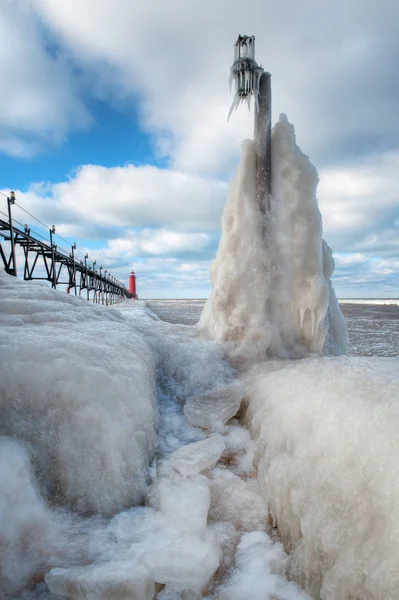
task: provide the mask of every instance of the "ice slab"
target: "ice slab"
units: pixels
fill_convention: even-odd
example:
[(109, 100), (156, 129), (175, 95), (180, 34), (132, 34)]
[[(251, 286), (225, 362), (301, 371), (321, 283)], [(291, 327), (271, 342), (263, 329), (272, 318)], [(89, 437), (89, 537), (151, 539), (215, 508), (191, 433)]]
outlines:
[(150, 578), (149, 572), (142, 565), (129, 561), (112, 561), (107, 563), (99, 563), (66, 569), (57, 568), (52, 570), (45, 576), (45, 580), (52, 593), (66, 597), (70, 600), (153, 600), (155, 593), (155, 584)]
[(220, 435), (213, 435), (204, 440), (189, 444), (181, 448), (174, 452), (171, 458), (171, 465), (184, 476), (195, 475), (206, 469), (212, 468), (216, 463), (222, 454), (225, 448), (225, 443)]
[(180, 476), (162, 479), (157, 485), (157, 494), (160, 511), (176, 525), (181, 526), (187, 531), (195, 533), (199, 535), (204, 535), (206, 529), (208, 513), (210, 504), (210, 494), (208, 481), (203, 475), (197, 475), (186, 479)]
[(204, 428), (209, 430), (216, 429), (220, 427), (237, 414), (244, 396), (244, 387), (240, 381), (237, 381), (232, 384), (220, 387), (211, 392), (189, 398), (186, 403), (184, 408), (184, 412), (187, 418), (192, 425)]
[(220, 550), (212, 532), (207, 532), (203, 540), (195, 535), (189, 535), (176, 531), (168, 541), (150, 550), (139, 559), (151, 574), (152, 578), (157, 582), (166, 584), (182, 590), (191, 590), (196, 593), (200, 593), (201, 589), (206, 586), (219, 565), (220, 561)]

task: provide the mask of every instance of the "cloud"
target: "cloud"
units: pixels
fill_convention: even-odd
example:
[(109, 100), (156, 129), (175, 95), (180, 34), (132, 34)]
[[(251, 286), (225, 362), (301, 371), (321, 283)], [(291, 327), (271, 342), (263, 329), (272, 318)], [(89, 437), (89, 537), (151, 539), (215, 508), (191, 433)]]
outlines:
[[(147, 228), (166, 227), (192, 232), (219, 230), (221, 216), (227, 195), (227, 184), (221, 181), (193, 176), (175, 170), (161, 169), (150, 166), (137, 167), (132, 165), (110, 168), (92, 165), (85, 165), (77, 170), (68, 181), (55, 184), (35, 184), (26, 193), (18, 192), (19, 203), (40, 219), (61, 226), (65, 234), (75, 235), (83, 231), (92, 231), (93, 237), (104, 237), (104, 227), (109, 235), (113, 228), (116, 238), (119, 234), (121, 228)], [(16, 218), (24, 220), (24, 215), (16, 210)], [(179, 242), (170, 238), (166, 241), (171, 245)]]
[(321, 171), (318, 195), (319, 203), (323, 218), (325, 237), (338, 252), (362, 252), (371, 256), (397, 256), (399, 248), (399, 192), (397, 184), (397, 174), (399, 170), (399, 152), (395, 151), (364, 159), (345, 166), (332, 167)]
[(144, 256), (174, 256), (203, 253), (212, 243), (211, 237), (205, 233), (192, 233), (190, 234), (172, 231), (164, 228), (163, 229), (136, 231), (127, 232), (125, 237), (109, 240), (106, 248), (100, 251), (103, 261), (107, 264), (120, 261), (121, 257), (129, 257), (131, 261)]
[[(57, 86), (48, 91), (50, 99), (56, 95), (60, 114), (68, 114), (63, 97), (70, 98), (71, 74), (75, 68), (80, 70), (79, 84), (86, 93), (128, 106), (138, 101), (141, 123), (154, 136), (158, 150), (169, 157), (172, 167), (192, 173), (212, 175), (228, 172), (236, 160), (241, 139), (252, 135), (253, 118), (242, 107), (227, 126), (226, 117), (230, 100), (227, 87), (228, 70), (232, 59), (232, 45), (238, 33), (255, 33), (257, 37), (257, 57), (273, 75), (273, 113), (286, 112), (297, 127), (299, 142), (319, 165), (363, 154), (377, 153), (398, 145), (399, 122), (396, 117), (399, 86), (395, 62), (399, 49), (395, 15), (396, 7), (394, 0), (386, 0), (383, 11), (378, 0), (338, 0), (324, 9), (317, 0), (294, 1), (253, 0), (243, 8), (241, 0), (203, 1), (199, 3), (188, 3), (184, 0), (154, 0), (144, 3), (118, 0), (25, 0), (23, 6), (31, 6), (41, 20), (49, 38), (57, 44), (57, 62), (40, 53), (45, 73), (57, 69), (57, 77), (70, 83), (58, 95)], [(36, 37), (29, 45), (38, 49)]]
[(2, 41), (2, 50), (0, 54), (0, 79), (1, 83), (0, 106), (0, 151), (14, 157), (30, 157), (48, 147), (61, 143), (71, 129), (86, 127), (90, 122), (89, 114), (76, 92), (74, 80), (70, 67), (62, 57), (53, 57), (44, 43), (36, 16), (19, 0), (3, 0), (0, 22), (0, 37)]

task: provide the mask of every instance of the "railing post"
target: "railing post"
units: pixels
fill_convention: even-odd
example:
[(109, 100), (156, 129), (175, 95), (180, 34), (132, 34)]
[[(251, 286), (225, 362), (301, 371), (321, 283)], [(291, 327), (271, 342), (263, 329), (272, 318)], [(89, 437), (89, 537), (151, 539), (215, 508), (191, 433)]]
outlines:
[(77, 295), (76, 276), (75, 260), (74, 251), (76, 248), (76, 243), (75, 241), (71, 247), (72, 249), (72, 254), (73, 272), (73, 281), (75, 292), (75, 296)]
[(55, 260), (55, 256), (53, 240), (53, 234), (55, 234), (56, 228), (55, 230), (55, 225), (52, 225), (51, 229), (49, 230), (50, 236), (51, 255), (52, 263), (52, 272), (51, 270), (52, 278), (52, 288), (56, 290), (56, 275)]
[(99, 298), (101, 298), (101, 304), (105, 303), (103, 301), (102, 278), (102, 264), (100, 267), (100, 272), (99, 277), (100, 275), (99, 290), (99, 294), (100, 294)]
[(93, 303), (97, 303), (97, 288), (96, 271), (95, 267), (96, 265), (96, 261), (97, 260), (93, 261), (93, 280), (94, 290)]
[(14, 233), (12, 221), (12, 214), (11, 205), (15, 204), (15, 192), (10, 190), (10, 195), (7, 199), (8, 213), (10, 229), (11, 256), (12, 266), (9, 263), (8, 274), (17, 277), (17, 271), (15, 250), (15, 246)]
[(85, 256), (85, 281), (87, 293), (87, 299), (89, 302), (89, 287), (88, 274), (87, 261), (88, 257), (88, 253), (86, 253)]
[(106, 269), (104, 274), (105, 280), (105, 284), (104, 282), (105, 288), (105, 303), (107, 307), (108, 305), (108, 286), (107, 273), (107, 269)]

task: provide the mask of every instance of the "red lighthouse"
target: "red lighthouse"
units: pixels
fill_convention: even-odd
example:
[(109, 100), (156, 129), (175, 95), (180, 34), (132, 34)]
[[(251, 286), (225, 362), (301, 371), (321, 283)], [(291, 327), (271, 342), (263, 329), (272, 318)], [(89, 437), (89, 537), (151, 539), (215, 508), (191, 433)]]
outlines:
[(134, 299), (138, 298), (137, 297), (136, 290), (136, 276), (134, 272), (135, 271), (131, 271), (129, 279), (129, 292), (132, 294)]

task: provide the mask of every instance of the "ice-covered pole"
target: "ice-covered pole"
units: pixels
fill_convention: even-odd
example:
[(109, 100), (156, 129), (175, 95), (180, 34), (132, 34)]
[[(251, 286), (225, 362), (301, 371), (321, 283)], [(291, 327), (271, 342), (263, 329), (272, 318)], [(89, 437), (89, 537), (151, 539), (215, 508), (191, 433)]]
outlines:
[(234, 47), (234, 61), (230, 73), (230, 84), (235, 81), (235, 94), (228, 118), (234, 109), (238, 107), (241, 101), (246, 100), (249, 108), (252, 94), (255, 101), (255, 121), (254, 134), (256, 157), (257, 198), (262, 211), (269, 210), (271, 185), (271, 75), (258, 66), (255, 60), (255, 36), (239, 36)]

